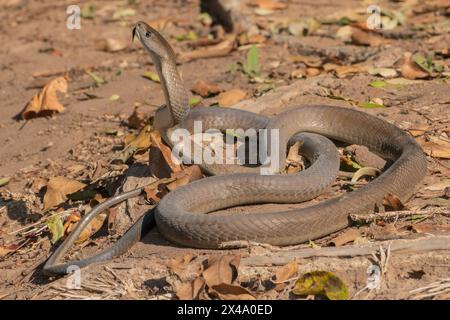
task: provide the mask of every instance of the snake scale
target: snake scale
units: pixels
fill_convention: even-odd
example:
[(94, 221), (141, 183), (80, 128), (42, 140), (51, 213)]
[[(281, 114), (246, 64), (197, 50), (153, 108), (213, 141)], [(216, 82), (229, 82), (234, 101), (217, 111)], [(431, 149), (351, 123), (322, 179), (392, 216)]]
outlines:
[[(190, 247), (218, 249), (241, 246), (243, 240), (282, 246), (296, 244), (324, 236), (348, 226), (348, 214), (369, 212), (382, 203), (385, 194), (394, 194), (403, 202), (413, 194), (416, 186), (426, 176), (427, 164), (425, 155), (413, 138), (394, 125), (364, 112), (346, 108), (321, 105), (308, 105), (284, 112), (271, 119), (249, 112), (228, 108), (189, 108), (187, 91), (177, 70), (174, 52), (166, 40), (155, 30), (143, 22), (137, 22), (133, 29), (133, 36), (137, 37), (150, 54), (159, 74), (167, 105), (156, 112), (155, 125), (162, 133), (164, 139), (170, 146), (171, 142), (166, 133), (173, 128), (187, 128), (191, 131), (194, 120), (202, 120), (204, 129), (213, 128), (221, 130), (237, 128), (279, 129), (279, 146), (278, 155), (281, 165), (285, 163), (287, 147), (295, 141), (302, 140), (302, 154), (312, 163), (308, 169), (294, 175), (262, 175), (257, 173), (256, 168), (220, 165), (202, 166), (204, 172), (217, 175), (192, 182), (167, 194), (156, 207), (142, 217), (111, 247), (98, 254), (84, 260), (65, 262), (59, 262), (81, 232), (98, 213), (126, 199), (142, 194), (143, 187), (110, 198), (96, 207), (81, 220), (75, 229), (56, 250), (43, 267), (44, 273), (51, 275), (68, 273), (69, 267), (73, 265), (83, 267), (95, 262), (105, 261), (123, 253), (155, 225), (165, 238), (177, 244)], [(339, 158), (335, 146), (328, 138), (352, 144), (365, 145), (372, 151), (392, 163), (379, 177), (355, 191), (303, 208), (280, 212), (221, 215), (205, 214), (218, 210), (238, 205), (262, 203), (290, 203), (304, 201), (315, 197), (332, 184), (338, 172)]]

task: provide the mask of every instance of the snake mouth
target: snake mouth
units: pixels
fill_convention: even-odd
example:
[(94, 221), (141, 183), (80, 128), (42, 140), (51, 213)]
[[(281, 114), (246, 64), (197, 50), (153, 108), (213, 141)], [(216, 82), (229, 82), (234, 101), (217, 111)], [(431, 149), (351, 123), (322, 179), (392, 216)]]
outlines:
[(133, 42), (136, 36), (137, 31), (136, 28), (137, 30), (137, 25), (135, 25), (137, 24), (133, 25), (132, 32), (132, 42)]

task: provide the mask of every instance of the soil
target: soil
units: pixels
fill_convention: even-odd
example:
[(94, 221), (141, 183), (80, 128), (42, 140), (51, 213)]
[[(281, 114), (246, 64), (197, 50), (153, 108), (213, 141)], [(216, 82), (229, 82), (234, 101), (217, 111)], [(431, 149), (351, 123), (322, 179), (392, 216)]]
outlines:
[[(136, 106), (148, 119), (165, 100), (159, 84), (143, 77), (143, 72), (155, 69), (148, 54), (137, 41), (131, 44), (131, 25), (138, 20), (171, 22), (164, 31), (176, 53), (192, 51), (195, 40), (177, 40), (176, 36), (186, 35), (190, 29), (203, 37), (211, 30), (199, 22), (199, 1), (78, 1), (82, 7), (93, 3), (96, 9), (95, 19), (81, 19), (81, 30), (68, 30), (66, 26), (66, 9), (72, 1), (49, 1), (6, 0), (0, 6), (0, 102), (0, 177), (10, 177), (9, 183), (0, 187), (0, 248), (20, 243), (20, 248), (0, 258), (0, 299), (59, 299), (63, 298), (170, 299), (175, 297), (175, 289), (167, 266), (170, 260), (190, 253), (206, 257), (218, 254), (236, 253), (244, 257), (270, 252), (273, 248), (242, 249), (225, 251), (195, 250), (176, 246), (165, 240), (155, 229), (125, 254), (107, 263), (92, 266), (82, 270), (82, 278), (88, 281), (102, 280), (106, 289), (98, 294), (86, 289), (74, 291), (64, 289), (67, 278), (49, 279), (42, 275), (41, 266), (53, 250), (50, 233), (45, 229), (25, 236), (19, 230), (41, 222), (54, 211), (43, 211), (43, 198), (47, 179), (62, 176), (89, 184), (103, 174), (109, 174), (109, 178), (101, 179), (97, 187), (105, 197), (112, 195), (125, 177), (131, 162), (148, 164), (147, 153), (136, 156), (128, 164), (115, 164), (110, 162), (123, 146), (124, 137), (117, 133), (137, 133), (127, 123)], [(357, 108), (350, 101), (367, 102), (377, 98), (387, 107), (364, 110), (406, 130), (420, 128), (428, 135), (448, 140), (450, 132), (450, 90), (448, 78), (449, 8), (407, 18), (408, 24), (419, 18), (426, 24), (437, 19), (447, 23), (447, 30), (414, 29), (409, 25), (397, 27), (388, 37), (389, 43), (380, 47), (349, 44), (335, 38), (339, 25), (322, 25), (319, 31), (306, 36), (294, 36), (286, 31), (272, 34), (259, 46), (262, 73), (271, 79), (274, 88), (265, 93), (261, 81), (250, 81), (247, 75), (239, 71), (230, 72), (231, 67), (245, 62), (249, 46), (243, 46), (222, 57), (204, 58), (181, 63), (178, 67), (189, 90), (199, 79), (218, 84), (222, 90), (241, 89), (256, 101), (286, 85), (296, 84), (301, 90), (285, 103), (264, 109), (262, 114), (273, 115), (294, 106), (305, 104), (325, 104)], [(410, 299), (415, 297), (413, 290), (447, 278), (450, 270), (450, 251), (439, 250), (405, 255), (392, 253), (380, 289), (357, 293), (366, 286), (368, 267), (374, 263), (374, 257), (310, 258), (299, 261), (299, 274), (317, 270), (331, 271), (342, 279), (355, 299)], [(374, 89), (370, 83), (384, 79), (362, 71), (341, 76), (320, 69), (319, 75), (308, 74), (300, 79), (291, 77), (292, 70), (308, 68), (288, 58), (295, 55), (318, 56), (333, 63), (348, 65), (359, 63), (376, 67), (397, 68), (393, 64), (407, 52), (445, 52), (434, 56), (446, 67), (447, 74), (434, 75), (407, 85)], [(274, 11), (267, 15), (256, 14), (253, 7), (247, 6), (248, 17), (266, 32), (273, 21), (298, 21), (314, 17), (323, 18), (344, 10), (366, 10), (362, 1), (351, 0), (337, 1), (317, 0), (313, 1), (286, 1), (288, 9)], [(450, 235), (450, 219), (444, 215), (433, 215), (422, 220), (400, 219), (390, 223), (376, 223), (362, 227), (364, 238), (371, 242), (429, 235)], [(413, 198), (405, 204), (408, 209), (450, 207), (449, 190), (450, 160), (428, 156), (428, 173)], [(26, 104), (51, 80), (60, 75), (68, 76), (69, 89), (67, 94), (58, 96), (66, 111), (49, 117), (39, 117), (26, 121), (17, 119)], [(278, 268), (274, 266), (260, 267), (244, 265), (239, 268), (239, 283), (270, 279)], [(106, 247), (111, 243), (103, 230), (100, 234), (78, 247), (71, 257), (79, 257), (80, 248), (88, 254)], [(232, 212), (275, 211), (292, 205), (261, 205), (233, 209)], [(99, 46), (106, 37), (126, 44), (124, 49), (116, 52), (103, 51)], [(88, 201), (69, 201), (59, 207), (64, 209), (77, 208), (83, 213)], [(339, 180), (328, 192), (314, 201), (319, 201), (342, 192)], [(384, 9), (397, 10), (403, 3), (395, 1), (384, 1), (379, 5)], [(88, 69), (107, 80), (105, 84), (97, 85), (87, 73)], [(129, 16), (112, 18), (113, 13), (130, 7), (135, 11)], [(259, 292), (257, 298), (294, 298), (287, 293), (277, 296)], [(343, 232), (315, 241), (315, 245), (328, 246), (332, 238)], [(201, 101), (201, 107), (217, 102), (217, 95)], [(445, 299), (450, 297), (449, 290), (428, 298)], [(396, 231), (389, 233), (384, 228), (393, 224)], [(114, 95), (120, 95), (116, 101), (109, 98)], [(387, 233), (392, 237), (382, 238)]]

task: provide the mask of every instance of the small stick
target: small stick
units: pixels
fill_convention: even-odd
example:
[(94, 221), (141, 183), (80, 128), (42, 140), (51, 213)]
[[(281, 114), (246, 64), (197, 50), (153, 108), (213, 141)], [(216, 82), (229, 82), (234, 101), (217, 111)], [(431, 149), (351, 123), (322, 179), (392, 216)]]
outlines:
[(418, 210), (409, 210), (393, 211), (381, 213), (373, 214), (350, 214), (350, 219), (355, 222), (364, 223), (370, 223), (381, 219), (382, 220), (397, 219), (403, 217), (408, 217), (414, 215), (422, 215), (426, 216), (437, 215), (450, 216), (450, 207), (436, 207), (434, 208), (430, 208)]

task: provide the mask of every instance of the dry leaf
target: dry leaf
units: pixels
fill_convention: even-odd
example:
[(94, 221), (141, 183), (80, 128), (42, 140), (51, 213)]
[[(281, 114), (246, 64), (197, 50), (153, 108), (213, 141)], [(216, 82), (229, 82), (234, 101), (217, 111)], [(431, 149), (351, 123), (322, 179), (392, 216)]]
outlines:
[(303, 296), (314, 295), (321, 295), (326, 297), (330, 300), (349, 300), (349, 295), (348, 290), (344, 282), (338, 277), (331, 272), (323, 271), (314, 271), (305, 274), (298, 279), (292, 292), (297, 295)]
[(401, 65), (400, 70), (401, 73), (404, 78), (412, 80), (426, 78), (430, 76), (430, 74), (424, 70), (412, 60), (412, 55), (409, 53), (405, 53), (403, 60), (403, 64)]
[(442, 191), (446, 188), (450, 187), (450, 179), (446, 179), (444, 180), (426, 187), (425, 186), (425, 190), (434, 191)]
[(231, 106), (236, 104), (242, 100), (246, 98), (247, 94), (245, 91), (238, 89), (231, 89), (231, 90), (223, 92), (219, 95), (218, 100), (219, 105), (222, 106), (226, 107), (227, 106)]
[(209, 259), (208, 266), (202, 274), (206, 281), (207, 286), (210, 288), (217, 285), (224, 284), (230, 284), (234, 281), (237, 276), (237, 272), (240, 261), (240, 257), (237, 255), (222, 255), (220, 256), (216, 256)]
[(413, 125), (415, 126), (407, 130), (413, 137), (417, 137), (422, 135), (426, 132), (431, 130), (430, 126), (426, 124), (420, 124), (416, 125)]
[(419, 137), (415, 139), (421, 146), (427, 155), (437, 158), (439, 158), (450, 159), (450, 143), (443, 141), (439, 139), (434, 139), (430, 141), (428, 141), (423, 137)]
[(197, 59), (225, 56), (229, 54), (232, 50), (234, 46), (234, 38), (229, 38), (215, 45), (210, 46), (191, 51), (181, 53), (178, 60), (181, 62), (186, 62)]
[[(161, 137), (160, 133), (156, 130), (152, 130), (150, 133), (150, 138), (151, 146), (158, 149), (161, 153), (162, 156), (166, 163), (170, 168), (172, 172), (178, 172), (182, 170), (182, 168), (181, 164), (178, 164), (173, 161), (172, 156), (172, 152), (171, 148), (164, 144)], [(151, 158), (151, 163), (153, 162)], [(152, 172), (153, 174), (153, 169)]]
[(47, 190), (44, 196), (44, 211), (50, 208), (58, 205), (65, 202), (67, 199), (67, 195), (78, 191), (84, 188), (86, 185), (82, 183), (75, 180), (68, 179), (62, 176), (58, 176), (50, 179), (47, 185)]
[(272, 0), (256, 0), (255, 5), (262, 9), (273, 10), (279, 10), (287, 8), (287, 4)]
[(75, 227), (77, 222), (81, 219), (81, 216), (79, 212), (77, 211), (73, 211), (66, 219), (63, 226), (64, 234), (65, 235), (67, 235), (72, 232)]
[(188, 283), (185, 283), (180, 286), (176, 294), (179, 300), (194, 300), (198, 299), (200, 292), (204, 289), (205, 285), (205, 280), (201, 277), (197, 277), (196, 279)]
[(275, 280), (273, 281), (276, 285), (274, 289), (277, 291), (281, 291), (285, 288), (286, 284), (285, 281), (291, 278), (297, 273), (298, 269), (298, 264), (295, 258), (292, 261), (284, 266), (280, 267), (277, 271), (275, 275)]
[(383, 199), (383, 206), (385, 207), (386, 211), (397, 211), (405, 209), (405, 207), (397, 196), (390, 193), (389, 193), (385, 195)]
[(120, 51), (124, 49), (128, 46), (128, 42), (126, 41), (113, 38), (105, 38), (107, 39), (102, 39), (98, 42), (97, 47), (101, 50), (109, 52), (116, 52)]
[(221, 283), (221, 284), (213, 286), (209, 292), (212, 295), (216, 295), (222, 300), (255, 300), (255, 297), (246, 289), (238, 285), (234, 285), (225, 283)]
[(359, 45), (375, 46), (379, 46), (385, 43), (386, 43), (386, 41), (383, 37), (376, 33), (372, 31), (359, 29), (360, 28), (351, 27), (351, 39), (352, 43)]
[(136, 129), (140, 129), (146, 125), (147, 119), (146, 115), (138, 110), (140, 108), (135, 107), (134, 111), (130, 116), (127, 121), (129, 127), (132, 128)]
[(298, 63), (303, 63), (307, 66), (310, 67), (314, 67), (316, 68), (322, 66), (322, 60), (320, 57), (314, 56), (294, 55), (295, 56), (291, 56), (287, 59), (291, 62)]
[(306, 74), (309, 76), (316, 76), (320, 74), (320, 69), (316, 68), (307, 68), (306, 70)]
[(209, 83), (202, 80), (196, 82), (192, 90), (194, 93), (199, 95), (203, 97), (208, 97), (220, 93), (221, 91), (220, 87), (217, 84), (213, 83)]
[(16, 251), (20, 248), (20, 245), (14, 244), (6, 246), (0, 246), (0, 258), (2, 258), (6, 256), (11, 253), (15, 252)]
[(345, 231), (330, 241), (330, 243), (337, 247), (337, 246), (341, 246), (350, 242), (352, 242), (359, 237), (360, 237), (361, 233), (359, 229), (353, 229), (353, 228)]
[(104, 223), (108, 215), (105, 211), (102, 213), (98, 214), (83, 230), (76, 241), (74, 242), (77, 244), (81, 243), (87, 240), (99, 230), (100, 230)]
[(64, 106), (59, 102), (57, 96), (57, 92), (67, 93), (68, 85), (66, 77), (57, 77), (48, 83), (39, 93), (34, 96), (21, 113), (21, 117), (26, 120), (36, 117), (41, 116), (52, 116), (55, 112), (59, 113), (65, 110)]

